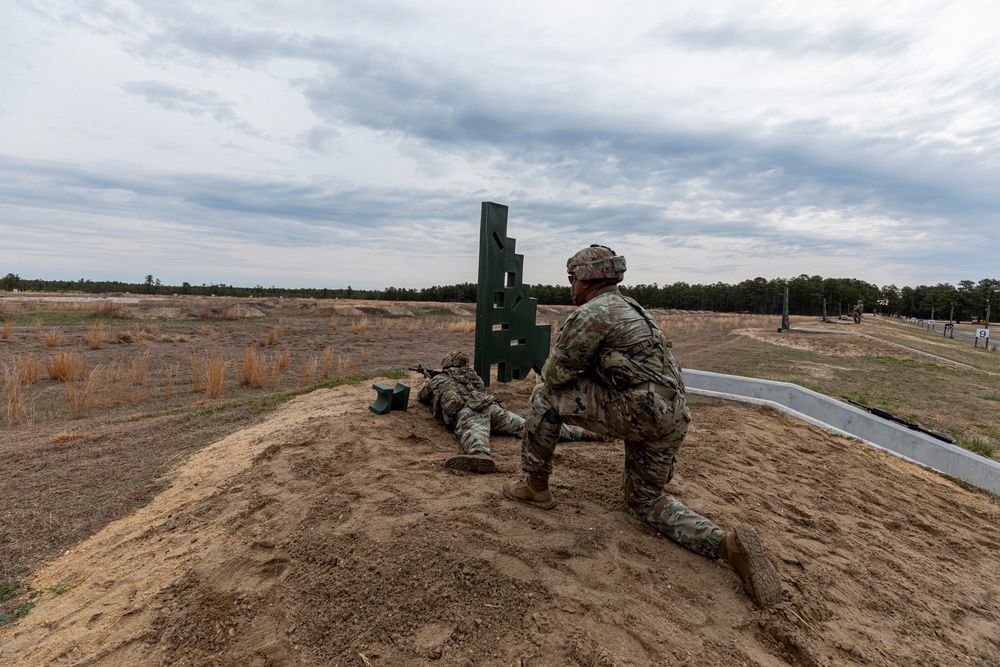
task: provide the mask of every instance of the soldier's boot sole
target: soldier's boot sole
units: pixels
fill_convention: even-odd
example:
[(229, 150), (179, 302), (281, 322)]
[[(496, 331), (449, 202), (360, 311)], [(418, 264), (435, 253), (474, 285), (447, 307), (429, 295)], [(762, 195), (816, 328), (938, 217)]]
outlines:
[(492, 473), (496, 471), (496, 466), (495, 462), (490, 456), (483, 454), (474, 454), (472, 455), (462, 454), (448, 458), (445, 463), (445, 467), (450, 469), (466, 471), (484, 474), (488, 473)]
[(727, 560), (741, 579), (745, 590), (758, 607), (767, 608), (777, 603), (781, 597), (781, 579), (768, 559), (765, 551), (756, 534), (750, 526), (740, 525), (733, 530), (734, 543), (729, 543), (729, 552)]
[(549, 510), (555, 507), (557, 504), (550, 491), (538, 492), (532, 490), (525, 479), (521, 479), (507, 482), (503, 484), (502, 489), (503, 493), (507, 498), (534, 506), (544, 510)]

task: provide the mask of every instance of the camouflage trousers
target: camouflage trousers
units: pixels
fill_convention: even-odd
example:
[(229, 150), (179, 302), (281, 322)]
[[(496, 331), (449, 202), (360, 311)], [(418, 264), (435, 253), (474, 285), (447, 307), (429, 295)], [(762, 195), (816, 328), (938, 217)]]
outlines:
[(673, 471), (673, 462), (687, 432), (689, 417), (683, 395), (679, 394), (671, 401), (658, 394), (628, 390), (622, 391), (582, 377), (556, 389), (540, 383), (533, 391), (522, 443), (522, 470), (535, 477), (547, 480), (552, 470), (551, 462), (561, 426), (564, 422), (625, 440), (625, 472), (621, 489), (629, 513), (670, 539), (701, 555), (716, 558), (724, 531), (665, 492), (664, 488)]
[[(505, 409), (496, 402), (483, 409), (475, 410), (468, 406), (461, 409), (456, 417), (454, 432), (464, 454), (491, 453), (489, 442), (491, 433), (519, 437), (523, 437), (525, 421), (521, 416)], [(564, 425), (559, 429), (559, 438), (566, 440), (581, 440), (583, 436), (583, 429), (579, 427)]]

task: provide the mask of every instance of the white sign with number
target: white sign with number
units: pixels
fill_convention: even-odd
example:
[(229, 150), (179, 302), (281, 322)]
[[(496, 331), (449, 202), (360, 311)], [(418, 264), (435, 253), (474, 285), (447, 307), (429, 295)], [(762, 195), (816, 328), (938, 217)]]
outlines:
[(928, 320), (928, 321), (929, 326), (933, 326), (932, 327), (936, 325), (936, 320), (931, 319), (933, 320)]
[(979, 338), (988, 339), (990, 330), (987, 328), (981, 328), (977, 330), (977, 337)]

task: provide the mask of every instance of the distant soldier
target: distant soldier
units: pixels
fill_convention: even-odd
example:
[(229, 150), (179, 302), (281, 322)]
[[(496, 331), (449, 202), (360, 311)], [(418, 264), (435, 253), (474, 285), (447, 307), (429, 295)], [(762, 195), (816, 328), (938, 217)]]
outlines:
[(532, 395), (522, 443), (521, 464), (526, 476), (502, 485), (506, 497), (547, 510), (557, 505), (548, 486), (558, 431), (567, 422), (625, 442), (624, 502), (630, 514), (692, 552), (730, 564), (756, 605), (770, 607), (781, 598), (781, 582), (752, 527), (743, 524), (727, 532), (664, 491), (673, 474), (675, 458), (685, 437), (690, 419), (680, 370), (671, 353), (670, 343), (646, 310), (617, 290), (626, 268), (624, 258), (604, 246), (595, 245), (575, 253), (567, 263), (572, 298), (577, 308), (563, 325), (557, 341), (542, 370), (541, 378)]
[[(418, 392), (418, 401), (429, 405), (435, 415), (441, 417), (445, 424), (455, 432), (462, 453), (446, 459), (445, 466), (452, 469), (492, 474), (497, 468), (489, 445), (491, 432), (521, 438), (524, 428), (525, 418), (503, 408), (494, 396), (486, 392), (484, 382), (469, 365), (469, 356), (463, 352), (453, 352), (443, 358), (441, 372), (424, 371), (425, 380)], [(566, 426), (560, 432), (560, 438), (567, 440), (599, 439), (594, 434), (586, 433), (583, 428)]]
[(862, 315), (864, 311), (864, 305), (863, 300), (859, 299), (854, 307), (853, 306), (852, 313), (853, 319), (855, 324), (860, 324), (862, 319)]

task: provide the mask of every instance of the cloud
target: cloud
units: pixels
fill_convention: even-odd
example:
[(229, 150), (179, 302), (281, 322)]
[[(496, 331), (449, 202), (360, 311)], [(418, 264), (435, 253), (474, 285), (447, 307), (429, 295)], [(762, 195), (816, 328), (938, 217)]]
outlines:
[(752, 51), (765, 52), (778, 57), (793, 58), (809, 55), (823, 55), (838, 58), (853, 56), (894, 56), (904, 53), (913, 46), (913, 38), (905, 32), (875, 29), (859, 22), (851, 22), (827, 28), (811, 26), (781, 28), (753, 19), (738, 21), (720, 21), (707, 25), (680, 27), (668, 24), (651, 31), (650, 35), (685, 49), (703, 51)]
[(162, 81), (147, 81), (132, 81), (122, 84), (122, 88), (128, 93), (142, 98), (149, 103), (169, 111), (179, 111), (195, 116), (207, 116), (228, 127), (253, 135), (259, 134), (250, 124), (239, 118), (234, 110), (234, 105), (226, 101), (215, 91), (190, 90)]

